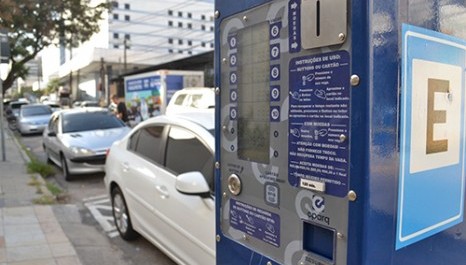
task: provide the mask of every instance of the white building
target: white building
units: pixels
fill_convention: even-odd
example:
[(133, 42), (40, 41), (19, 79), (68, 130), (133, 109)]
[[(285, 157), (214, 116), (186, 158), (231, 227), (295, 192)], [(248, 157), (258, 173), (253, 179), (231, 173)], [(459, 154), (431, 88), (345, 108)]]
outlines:
[[(160, 64), (213, 50), (214, 34), (214, 7), (213, 0), (115, 0), (111, 11), (105, 14), (100, 26), (100, 32), (79, 47), (68, 50), (56, 47), (49, 47), (42, 52), (43, 77), (45, 82), (53, 78), (60, 78), (64, 86), (71, 87), (72, 98), (77, 100), (90, 99), (109, 98), (106, 94), (108, 82), (101, 82), (101, 75), (106, 80), (133, 70)], [(96, 3), (103, 0), (95, 0)]]

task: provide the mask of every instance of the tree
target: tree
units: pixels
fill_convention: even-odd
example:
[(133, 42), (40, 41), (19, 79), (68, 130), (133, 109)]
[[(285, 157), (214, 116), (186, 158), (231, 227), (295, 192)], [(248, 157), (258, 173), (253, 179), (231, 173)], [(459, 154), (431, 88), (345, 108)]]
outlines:
[(12, 67), (10, 72), (3, 84), (3, 93), (10, 88), (14, 81), (18, 78), (24, 78), (28, 75), (28, 70), (24, 63), (35, 58), (39, 52), (49, 45), (63, 45), (66, 47), (75, 47), (82, 43), (90, 39), (91, 36), (99, 31), (98, 21), (102, 19), (103, 12), (109, 9), (109, 2), (105, 2), (91, 7), (90, 0), (1, 0), (0, 11), (0, 27), (9, 31), (8, 35), (10, 47)]

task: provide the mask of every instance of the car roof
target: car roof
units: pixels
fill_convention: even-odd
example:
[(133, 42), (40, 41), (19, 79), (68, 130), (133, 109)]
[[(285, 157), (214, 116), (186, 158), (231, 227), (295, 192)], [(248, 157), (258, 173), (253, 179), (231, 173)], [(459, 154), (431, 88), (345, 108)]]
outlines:
[(25, 105), (21, 106), (21, 108), (30, 108), (39, 107), (43, 107), (47, 108), (49, 106), (42, 104), (23, 104)]
[(62, 109), (55, 112), (56, 114), (54, 115), (58, 115), (61, 114), (66, 115), (75, 113), (79, 113), (98, 112), (107, 112), (109, 111), (105, 108), (97, 107), (88, 107), (84, 108), (80, 108)]
[(215, 128), (215, 124), (214, 113), (194, 113), (184, 113), (169, 115), (162, 115), (151, 118), (142, 123), (150, 123), (155, 121), (170, 124), (186, 124), (186, 122), (190, 123), (194, 123), (208, 130), (212, 130)]

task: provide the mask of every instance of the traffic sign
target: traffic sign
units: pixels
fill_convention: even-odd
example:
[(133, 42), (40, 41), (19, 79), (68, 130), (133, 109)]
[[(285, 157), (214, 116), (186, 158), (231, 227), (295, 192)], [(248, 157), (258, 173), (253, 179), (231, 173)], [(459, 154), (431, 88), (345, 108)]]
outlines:
[(401, 115), (400, 159), (396, 250), (407, 246), (449, 228), (463, 221), (465, 169), (465, 87), (466, 45), (465, 41), (441, 33), (403, 24), (402, 78)]

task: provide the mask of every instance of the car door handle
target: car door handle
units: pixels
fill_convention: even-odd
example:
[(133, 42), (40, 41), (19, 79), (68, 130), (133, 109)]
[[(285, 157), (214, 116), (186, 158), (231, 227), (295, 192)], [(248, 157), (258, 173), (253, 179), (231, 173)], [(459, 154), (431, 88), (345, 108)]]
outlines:
[(161, 198), (166, 199), (170, 196), (169, 195), (167, 188), (164, 186), (156, 185), (156, 190), (160, 193), (161, 197)]
[(122, 164), (122, 168), (124, 172), (130, 171), (129, 170), (129, 163), (127, 162), (123, 162)]

